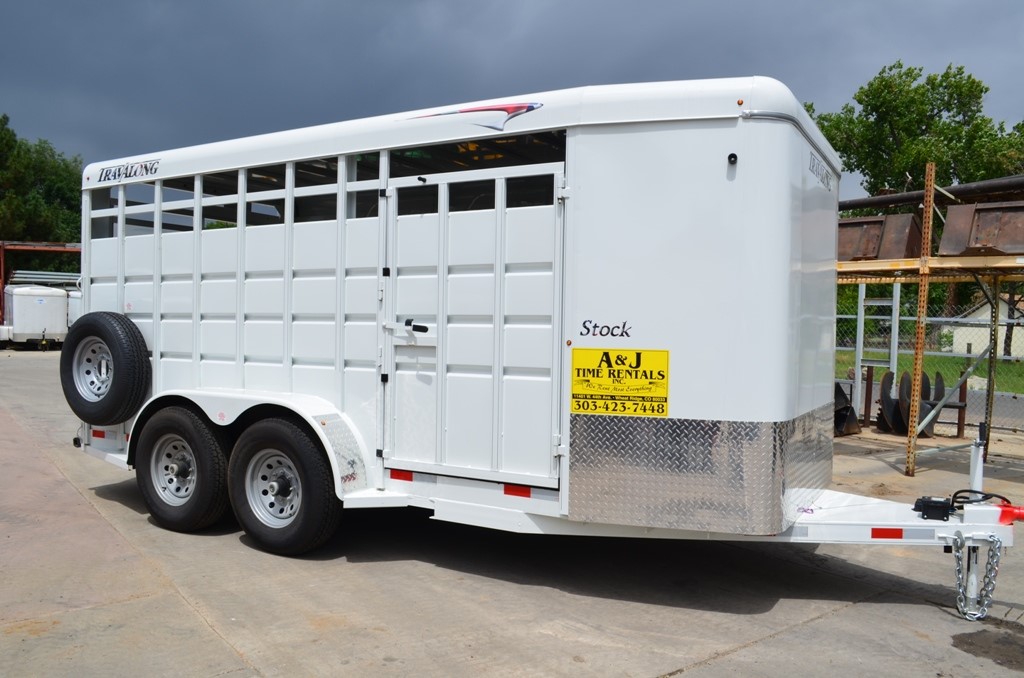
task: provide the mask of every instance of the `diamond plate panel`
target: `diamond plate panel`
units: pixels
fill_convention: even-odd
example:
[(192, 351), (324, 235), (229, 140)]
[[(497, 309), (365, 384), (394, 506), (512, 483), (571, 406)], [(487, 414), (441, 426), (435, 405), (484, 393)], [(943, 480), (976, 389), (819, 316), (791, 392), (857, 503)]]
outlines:
[(793, 523), (798, 505), (804, 505), (830, 483), (832, 452), (832, 408), (831, 403), (787, 422), (744, 422), (571, 415), (569, 518), (577, 521), (746, 534), (775, 534)]
[(822, 490), (828, 488), (832, 479), (832, 465), (834, 422), (834, 408), (829, 404), (783, 424), (778, 424), (786, 441), (784, 449), (784, 493), (783, 498), (784, 520), (782, 529), (788, 528), (796, 520), (798, 507), (806, 506), (819, 496)]
[(369, 487), (370, 483), (366, 471), (359, 445), (348, 423), (336, 414), (326, 414), (314, 417), (321, 425), (330, 444), (338, 464), (341, 482), (344, 493), (352, 492)]

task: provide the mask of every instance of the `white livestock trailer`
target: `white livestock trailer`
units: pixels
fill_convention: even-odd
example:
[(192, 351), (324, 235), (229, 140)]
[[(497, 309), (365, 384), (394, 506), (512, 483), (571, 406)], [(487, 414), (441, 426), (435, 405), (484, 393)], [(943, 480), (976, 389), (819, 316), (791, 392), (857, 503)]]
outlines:
[[(413, 506), (429, 508), (437, 519), (520, 532), (699, 539), (951, 545), (969, 550), (1010, 545), (1016, 509), (975, 501), (914, 507), (831, 491), (835, 264), (839, 159), (788, 89), (772, 79), (757, 77), (580, 88), (404, 113), (155, 153), (89, 165), (83, 174), (83, 312), (64, 345), (61, 367), (65, 395), (84, 426), (76, 442), (91, 454), (135, 472), (154, 521), (172, 530), (201, 530), (231, 506), (247, 534), (268, 551), (293, 555), (321, 545), (336, 529), (342, 508)], [(967, 606), (985, 613), (985, 589), (974, 583)], [(757, 303), (736, 307), (756, 289)]]

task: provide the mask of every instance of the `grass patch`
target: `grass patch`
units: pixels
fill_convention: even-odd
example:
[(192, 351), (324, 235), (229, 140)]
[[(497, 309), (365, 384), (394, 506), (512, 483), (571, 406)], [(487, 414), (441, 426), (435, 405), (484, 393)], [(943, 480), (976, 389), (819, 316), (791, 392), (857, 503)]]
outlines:
[[(961, 374), (971, 364), (972, 359), (949, 356), (925, 355), (923, 359), (923, 370), (933, 382), (935, 372), (941, 372), (947, 387), (951, 387), (958, 381)], [(996, 364), (995, 386), (997, 391), (1012, 393), (1024, 393), (1024, 363), (1017, 358), (1007, 360), (998, 360)], [(836, 351), (836, 379), (847, 379), (848, 372), (855, 364), (855, 351)], [(910, 373), (913, 368), (913, 354), (899, 354), (897, 361), (897, 377), (905, 371)], [(888, 354), (883, 352), (864, 351), (864, 359), (886, 360)], [(988, 376), (988, 364), (983, 362), (972, 375), (983, 378)], [(875, 366), (875, 379), (879, 381), (887, 368)]]

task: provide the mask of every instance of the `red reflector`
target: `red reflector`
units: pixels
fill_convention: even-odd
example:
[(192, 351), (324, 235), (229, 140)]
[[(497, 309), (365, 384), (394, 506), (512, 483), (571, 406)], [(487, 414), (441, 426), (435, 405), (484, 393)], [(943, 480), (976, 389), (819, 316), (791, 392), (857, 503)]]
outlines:
[(106, 432), (103, 430), (93, 429), (92, 432), (92, 437), (97, 438), (101, 438), (101, 439), (106, 437)]
[(903, 528), (871, 528), (871, 539), (903, 539)]
[(528, 498), (531, 497), (531, 488), (528, 486), (505, 484), (504, 487), (504, 494), (511, 496), (524, 497)]
[(392, 469), (390, 471), (390, 478), (394, 480), (409, 481), (409, 482), (413, 481), (413, 472), (404, 470)]

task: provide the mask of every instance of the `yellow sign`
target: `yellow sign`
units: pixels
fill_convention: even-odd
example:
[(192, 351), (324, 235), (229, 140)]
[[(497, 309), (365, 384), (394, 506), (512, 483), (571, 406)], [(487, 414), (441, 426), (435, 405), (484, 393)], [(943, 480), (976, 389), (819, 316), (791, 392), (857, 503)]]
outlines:
[(575, 414), (588, 414), (647, 417), (668, 417), (669, 350), (635, 350), (575, 348), (572, 354), (571, 412)]

